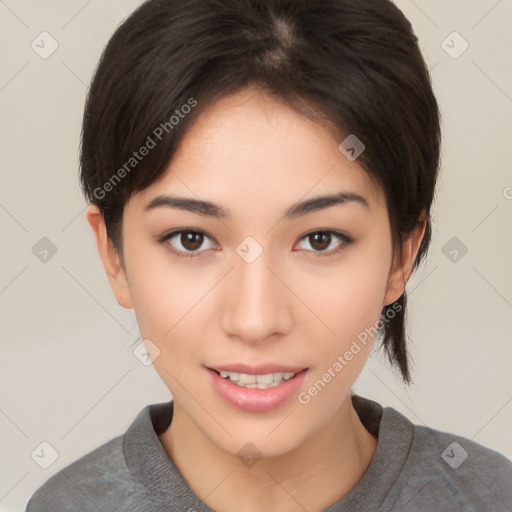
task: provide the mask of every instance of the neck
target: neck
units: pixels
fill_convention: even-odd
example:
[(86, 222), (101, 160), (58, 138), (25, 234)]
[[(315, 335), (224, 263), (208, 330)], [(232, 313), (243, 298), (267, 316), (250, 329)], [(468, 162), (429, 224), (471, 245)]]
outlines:
[(377, 440), (363, 426), (348, 396), (328, 423), (312, 437), (292, 451), (279, 456), (263, 458), (251, 467), (245, 467), (236, 455), (226, 452), (215, 445), (199, 431), (189, 418), (176, 404), (171, 425), (159, 438), (166, 451), (190, 487), (210, 508), (224, 512), (279, 510), (283, 512), (295, 512), (299, 510), (320, 511), (337, 502), (351, 491), (361, 479), (370, 464), (377, 446)]

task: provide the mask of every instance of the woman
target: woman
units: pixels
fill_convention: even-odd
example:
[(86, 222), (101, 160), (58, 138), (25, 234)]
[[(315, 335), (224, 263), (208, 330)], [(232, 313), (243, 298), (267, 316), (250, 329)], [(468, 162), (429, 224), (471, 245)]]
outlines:
[(405, 332), (406, 282), (427, 253), (431, 234), (430, 215), (439, 163), (440, 130), (438, 109), (427, 71), (409, 22), (390, 1), (306, 0), (148, 0), (119, 27), (106, 48), (90, 88), (82, 132), (81, 179), (90, 206), (87, 215), (115, 297), (123, 307), (135, 309), (146, 355), (174, 396), (171, 402), (145, 407), (127, 431), (56, 474), (33, 495), (27, 511), (60, 510), (318, 511), (365, 510), (505, 510), (512, 507), (512, 464), (504, 457), (465, 438), (414, 425), (397, 411), (350, 393), (374, 343), (380, 342), (406, 383), (410, 380)]

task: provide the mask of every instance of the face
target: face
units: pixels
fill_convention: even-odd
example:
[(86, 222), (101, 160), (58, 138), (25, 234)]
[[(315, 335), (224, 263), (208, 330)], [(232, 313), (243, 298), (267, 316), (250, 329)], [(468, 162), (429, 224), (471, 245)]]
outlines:
[[(384, 196), (356, 161), (350, 162), (338, 149), (338, 144), (324, 128), (258, 91), (248, 89), (220, 101), (193, 124), (162, 179), (130, 198), (123, 215), (124, 277), (110, 278), (119, 301), (127, 307), (134, 307), (142, 336), (153, 354), (160, 351), (153, 365), (174, 396), (175, 410), (218, 447), (235, 454), (247, 441), (253, 443), (265, 456), (286, 453), (321, 432), (347, 397), (369, 354), (372, 338), (367, 336), (364, 344), (360, 335), (378, 322), (383, 306), (396, 300), (403, 292), (403, 281), (393, 272), (391, 234)], [(255, 379), (260, 388), (239, 386)], [(180, 207), (174, 198), (189, 200)], [(331, 200), (316, 200), (327, 195)]]

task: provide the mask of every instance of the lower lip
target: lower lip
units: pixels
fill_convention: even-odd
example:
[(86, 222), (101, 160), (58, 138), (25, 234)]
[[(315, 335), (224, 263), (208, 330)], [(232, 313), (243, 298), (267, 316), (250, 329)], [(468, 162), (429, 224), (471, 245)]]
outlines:
[(276, 386), (265, 389), (261, 389), (247, 388), (236, 385), (228, 379), (222, 377), (213, 370), (208, 369), (212, 379), (213, 387), (224, 400), (234, 407), (247, 412), (265, 412), (273, 410), (291, 398), (299, 390), (303, 383), (306, 375), (307, 369), (299, 372), (292, 378)]

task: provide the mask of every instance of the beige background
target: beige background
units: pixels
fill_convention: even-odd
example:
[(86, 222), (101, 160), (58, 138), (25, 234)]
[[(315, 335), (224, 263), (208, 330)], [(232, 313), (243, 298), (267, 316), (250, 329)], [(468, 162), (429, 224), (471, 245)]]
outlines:
[[(130, 346), (138, 337), (134, 315), (115, 304), (84, 216), (85, 202), (81, 196), (77, 178), (80, 123), (87, 86), (102, 49), (120, 21), (141, 2), (134, 0), (66, 0), (0, 0), (0, 32), (3, 62), (0, 68), (1, 160), (0, 218), (3, 248), (0, 271), (1, 344), (0, 455), (0, 511), (21, 511), (32, 492), (53, 474), (82, 455), (124, 431), (144, 405), (170, 399), (170, 395), (153, 370), (136, 360)], [(444, 119), (443, 165), (434, 214), (437, 220), (429, 259), (409, 284), (411, 350), (415, 360), (414, 383), (407, 391), (381, 358), (371, 359), (357, 384), (356, 391), (402, 412), (416, 423), (463, 435), (512, 458), (512, 255), (512, 171), (510, 151), (512, 131), (512, 75), (511, 0), (399, 0), (398, 5), (412, 21), (429, 64)], [(45, 30), (58, 44), (57, 50), (44, 60), (30, 45)], [(41, 442), (50, 443), (59, 457), (45, 470), (30, 455), (41, 451)], [(43, 263), (32, 250), (43, 236), (49, 238), (58, 251)], [(45, 50), (51, 49), (50, 36), (45, 36)]]

